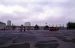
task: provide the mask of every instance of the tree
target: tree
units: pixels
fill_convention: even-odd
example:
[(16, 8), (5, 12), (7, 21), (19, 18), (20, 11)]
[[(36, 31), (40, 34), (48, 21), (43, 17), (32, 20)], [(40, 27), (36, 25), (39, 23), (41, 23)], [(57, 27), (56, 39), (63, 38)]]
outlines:
[(75, 29), (75, 23), (69, 22), (67, 24), (67, 29)]
[(49, 26), (47, 24), (44, 28), (44, 30), (49, 30)]
[(34, 26), (34, 30), (39, 30), (39, 26), (37, 24)]

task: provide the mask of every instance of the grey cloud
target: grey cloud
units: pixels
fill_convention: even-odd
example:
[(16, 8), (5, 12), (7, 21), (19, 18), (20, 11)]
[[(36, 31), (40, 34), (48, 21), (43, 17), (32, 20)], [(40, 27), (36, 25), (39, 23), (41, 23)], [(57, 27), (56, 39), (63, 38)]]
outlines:
[[(16, 2), (12, 0), (6, 0), (4, 1), (4, 0), (0, 0), (0, 4), (6, 5), (5, 6), (12, 6), (13, 5), (14, 6), (15, 5), (23, 6), (24, 8), (28, 8), (31, 9), (31, 12), (28, 13), (19, 13), (19, 12), (14, 12), (15, 14), (3, 14), (3, 15), (0, 15), (2, 17), (0, 19), (4, 21), (9, 19), (13, 20), (13, 22), (17, 23), (16, 22), (19, 23), (19, 21), (23, 23), (25, 21), (22, 21), (23, 19), (27, 19), (28, 20), (30, 17), (32, 17), (33, 15), (37, 15), (41, 13), (44, 12), (44, 9), (43, 9), (44, 7), (48, 6), (49, 8), (55, 8), (55, 7), (59, 7), (63, 9), (63, 13), (61, 14), (61, 16), (64, 16), (57, 20), (49, 18), (47, 20), (44, 20), (44, 21), (38, 21), (36, 22), (36, 20), (35, 21), (33, 21), (33, 23), (38, 23), (38, 24), (42, 22), (46, 23), (45, 22), (54, 23), (55, 24), (55, 23), (65, 23), (67, 22), (73, 18), (73, 20), (72, 21), (74, 21), (75, 19), (74, 16), (75, 16), (74, 12), (75, 13), (75, 9), (74, 8), (75, 8), (75, 3), (74, 4), (75, 0), (70, 0), (68, 2), (59, 2), (58, 3), (56, 2), (56, 3), (54, 3), (48, 0), (36, 0), (36, 2), (26, 3), (26, 2)], [(12, 16), (19, 16), (16, 18)], [(69, 17), (72, 17), (72, 18)], [(37, 16), (36, 17), (37, 18)], [(17, 20), (15, 21), (15, 20)], [(16, 15), (15, 14), (16, 14)]]

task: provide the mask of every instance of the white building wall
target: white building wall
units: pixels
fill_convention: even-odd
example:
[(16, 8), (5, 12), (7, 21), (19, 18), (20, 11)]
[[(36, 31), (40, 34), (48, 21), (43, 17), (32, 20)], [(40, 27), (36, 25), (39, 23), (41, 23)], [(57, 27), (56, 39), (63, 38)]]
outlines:
[(23, 26), (31, 26), (31, 23), (29, 22), (25, 22), (25, 25)]
[(11, 20), (8, 20), (7, 22), (7, 26), (11, 26)]

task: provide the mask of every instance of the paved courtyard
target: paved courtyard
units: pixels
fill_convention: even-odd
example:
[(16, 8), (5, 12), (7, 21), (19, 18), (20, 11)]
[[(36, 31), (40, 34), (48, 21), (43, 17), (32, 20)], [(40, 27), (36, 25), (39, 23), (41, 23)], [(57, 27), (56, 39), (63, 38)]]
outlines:
[[(3, 47), (5, 48), (6, 47), (13, 45), (19, 45), (19, 47), (21, 43), (22, 44), (29, 43), (30, 44), (30, 48), (37, 48), (35, 47), (36, 43), (40, 41), (40, 42), (45, 41), (50, 41), (52, 42), (48, 42), (45, 44), (57, 44), (55, 43), (59, 44), (57, 48), (75, 48), (75, 43), (71, 42), (70, 39), (71, 41), (74, 37), (75, 39), (74, 35), (75, 37), (75, 30), (63, 30), (55, 31), (41, 30), (29, 30), (31, 31), (19, 32), (0, 32), (0, 48)], [(22, 48), (23, 44), (21, 47)], [(54, 41), (52, 41), (52, 40), (53, 40)], [(24, 47), (23, 46), (23, 48), (24, 48)], [(39, 48), (40, 48), (40, 47), (39, 46)], [(41, 48), (42, 48), (42, 47), (41, 46)], [(49, 48), (49, 47), (48, 46), (48, 48)]]

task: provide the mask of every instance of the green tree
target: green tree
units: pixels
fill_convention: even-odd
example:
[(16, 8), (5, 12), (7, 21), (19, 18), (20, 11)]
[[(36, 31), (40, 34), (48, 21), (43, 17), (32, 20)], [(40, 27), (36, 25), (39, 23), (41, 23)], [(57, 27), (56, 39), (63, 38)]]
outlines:
[(67, 29), (75, 29), (75, 23), (69, 22), (67, 24)]
[(34, 26), (34, 30), (39, 30), (39, 26), (37, 24)]
[(49, 26), (47, 24), (44, 28), (44, 30), (49, 30)]

